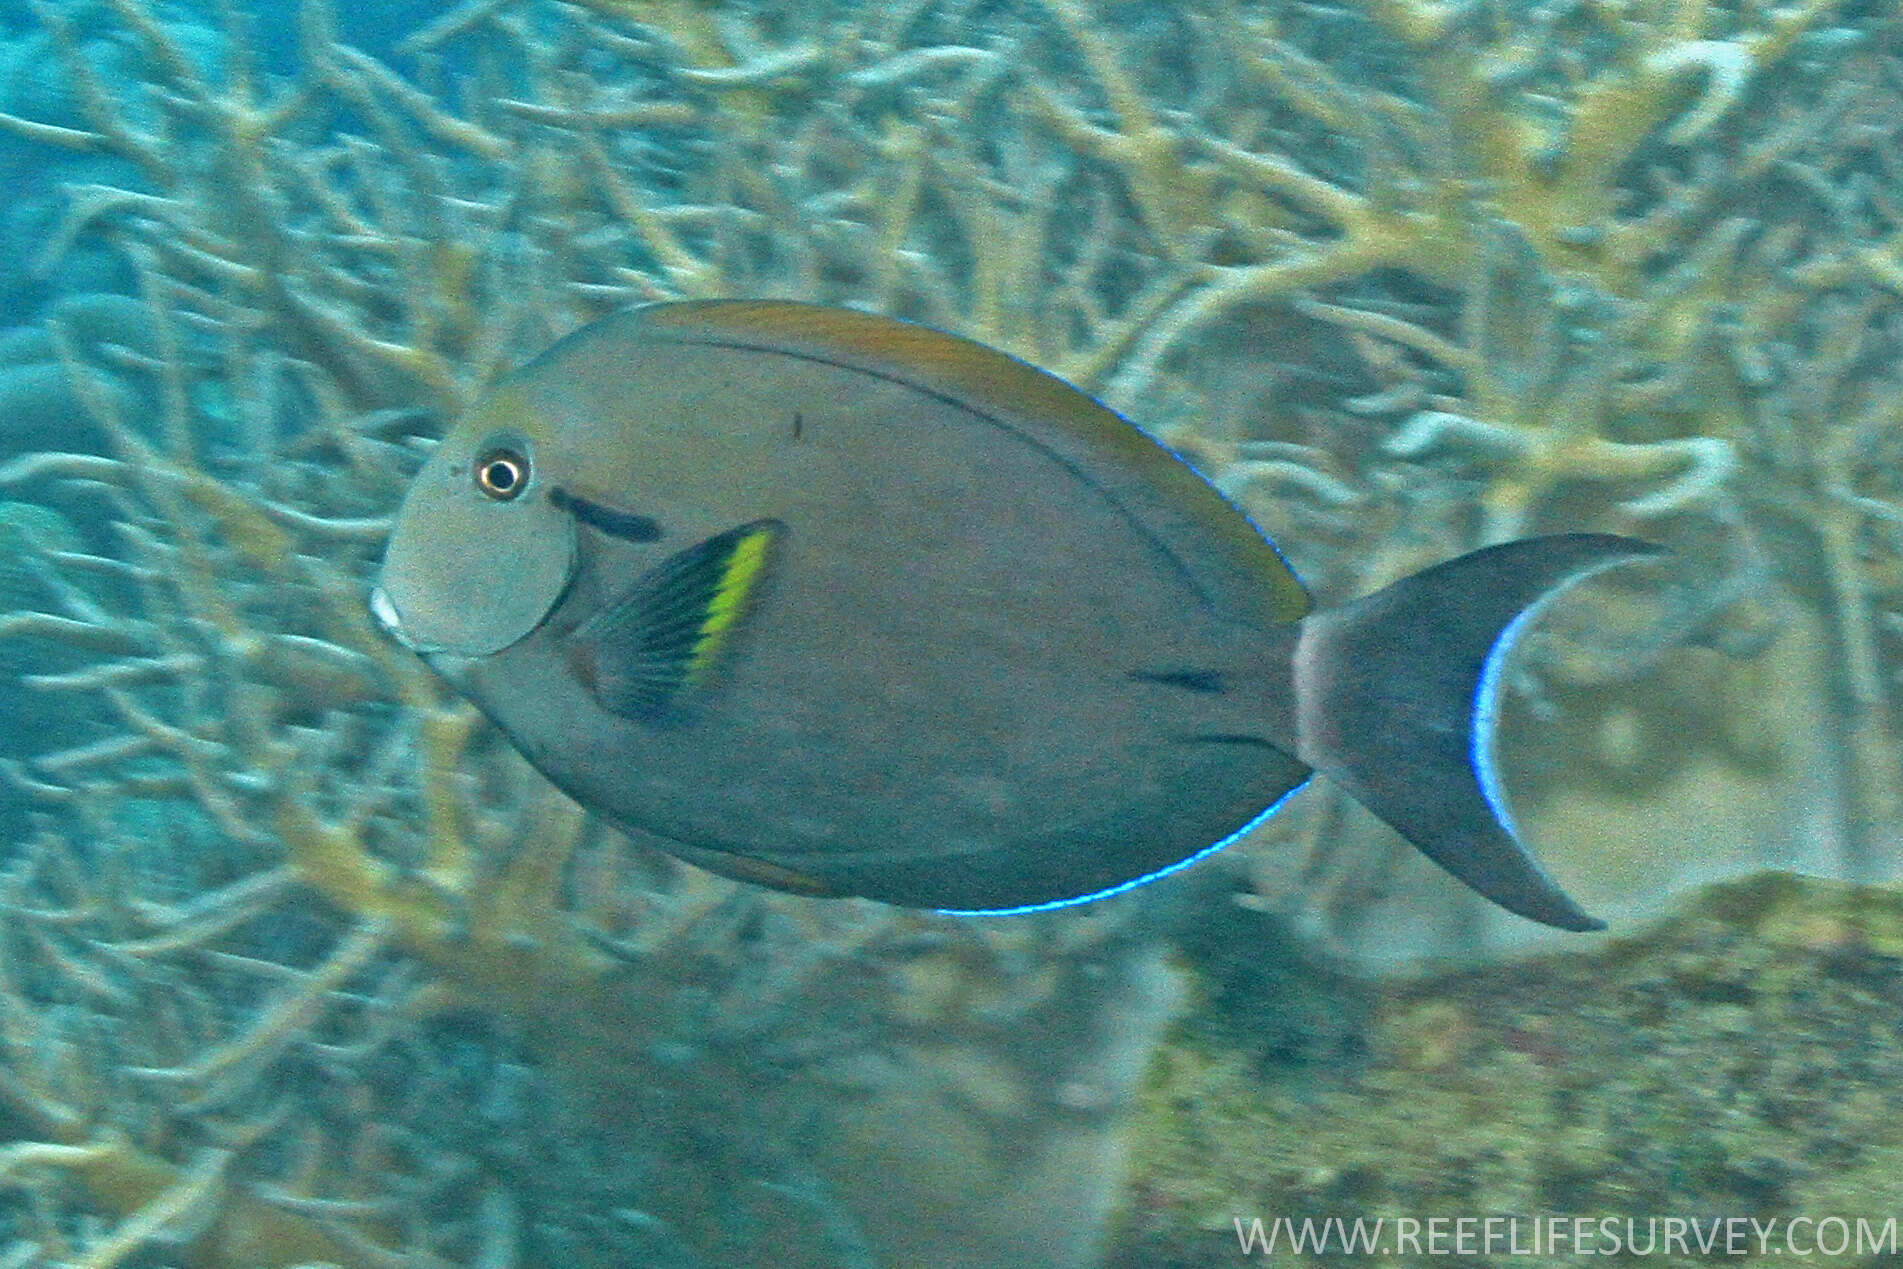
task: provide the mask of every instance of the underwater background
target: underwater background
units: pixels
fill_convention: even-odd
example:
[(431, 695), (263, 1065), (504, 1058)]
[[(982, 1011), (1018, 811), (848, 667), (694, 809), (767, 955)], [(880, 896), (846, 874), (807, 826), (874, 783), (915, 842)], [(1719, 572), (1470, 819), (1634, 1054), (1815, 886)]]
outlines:
[[(1233, 1221), (1306, 1216), (1891, 1218), (1903, 1213), (1903, 734), (1903, 14), (1889, 0), (888, 0), (491, 0), (242, 6), (237, 0), (0, 0), (0, 808), (0, 1266), (812, 1266), (1206, 1266), (1244, 1259)], [(1539, 531), (1603, 529), (1669, 544), (1671, 561), (1580, 586), (1525, 640), (1501, 744), (1511, 797), (1532, 849), (1610, 932), (1560, 936), (1484, 906), (1320, 780), (1253, 837), (1176, 878), (1079, 910), (981, 922), (779, 895), (709, 877), (582, 815), (367, 617), (365, 597), (395, 505), (433, 438), (498, 375), (585, 321), (643, 300), (745, 294), (841, 302), (930, 323), (1005, 348), (1096, 393), (1181, 451), (1271, 534), (1324, 605), (1483, 544)], [(1342, 1263), (1340, 1253), (1278, 1251), (1266, 1263)]]

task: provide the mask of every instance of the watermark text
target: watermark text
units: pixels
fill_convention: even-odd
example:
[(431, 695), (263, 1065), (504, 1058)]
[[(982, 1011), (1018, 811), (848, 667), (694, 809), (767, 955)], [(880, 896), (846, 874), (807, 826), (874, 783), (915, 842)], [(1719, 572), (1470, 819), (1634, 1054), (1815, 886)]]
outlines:
[(1897, 1255), (1897, 1219), (1829, 1215), (1816, 1217), (1678, 1216), (1629, 1217), (1487, 1215), (1483, 1216), (1235, 1218), (1234, 1229), (1243, 1256), (1284, 1254), (1453, 1257), (1485, 1255), (1564, 1256), (1844, 1256)]

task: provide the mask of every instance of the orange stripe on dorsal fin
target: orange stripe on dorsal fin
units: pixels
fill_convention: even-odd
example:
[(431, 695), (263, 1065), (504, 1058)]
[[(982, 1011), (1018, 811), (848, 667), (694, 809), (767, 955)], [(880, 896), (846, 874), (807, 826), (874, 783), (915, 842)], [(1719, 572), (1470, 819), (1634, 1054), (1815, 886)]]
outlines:
[[(1302, 584), (1266, 536), (1180, 457), (1108, 407), (1063, 380), (997, 349), (934, 328), (857, 310), (782, 300), (707, 300), (654, 305), (628, 314), (648, 338), (768, 351), (839, 365), (907, 386), (959, 406), (1024, 437), (1066, 463), (1118, 505), (1190, 574), (1208, 601), (1235, 618), (1269, 622), (1294, 620), (1310, 610)], [(1243, 586), (1233, 580), (1238, 573), (1249, 579)]]

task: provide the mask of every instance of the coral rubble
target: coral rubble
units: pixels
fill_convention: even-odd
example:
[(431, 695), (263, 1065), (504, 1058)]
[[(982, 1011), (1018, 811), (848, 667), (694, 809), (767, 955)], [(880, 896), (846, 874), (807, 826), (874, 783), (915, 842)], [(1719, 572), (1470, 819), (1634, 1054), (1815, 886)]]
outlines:
[[(1749, 1215), (1770, 1229), (1792, 1219), (1857, 1221), (1880, 1233), (1901, 1197), (1895, 1163), (1903, 1042), (1896, 1021), (1903, 992), (1903, 910), (1892, 893), (1770, 876), (1711, 888), (1650, 931), (1594, 952), (1344, 987), (1321, 967), (1283, 960), (1281, 994), (1351, 991), (1358, 1004), (1360, 1061), (1319, 1066), (1260, 1048), (1274, 1039), (1243, 1009), (1199, 1009), (1165, 1048), (1149, 1077), (1133, 1158), (1140, 1159), (1111, 1265), (1163, 1269), (1237, 1263), (1236, 1218), (1385, 1219), (1387, 1254), (1354, 1256), (1371, 1264), (1419, 1263), (1396, 1249), (1396, 1218), (1444, 1221), (1449, 1250), (1456, 1220), (1470, 1221), (1468, 1265), (1527, 1264), (1535, 1218), (1582, 1216), (1653, 1247), (1654, 1255), (1611, 1257), (1619, 1263), (1708, 1264), (1660, 1242), (1657, 1221)], [(1341, 1263), (1343, 1250), (1292, 1252), (1285, 1242), (1267, 1264)], [(1767, 1248), (1750, 1239), (1739, 1264), (1788, 1261), (1776, 1237)], [(1519, 1219), (1518, 1254), (1504, 1242), (1507, 1217)], [(1485, 1217), (1500, 1220), (1490, 1249), (1480, 1243)], [(1568, 1260), (1566, 1250), (1530, 1262)]]

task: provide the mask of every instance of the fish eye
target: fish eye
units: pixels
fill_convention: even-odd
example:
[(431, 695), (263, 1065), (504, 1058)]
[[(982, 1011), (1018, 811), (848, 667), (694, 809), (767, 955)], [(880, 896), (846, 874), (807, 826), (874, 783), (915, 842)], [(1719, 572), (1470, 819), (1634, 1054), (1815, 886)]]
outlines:
[(530, 470), (527, 458), (519, 452), (504, 447), (485, 452), (479, 457), (474, 468), (475, 484), (485, 496), (498, 501), (508, 501), (519, 497), (528, 484)]

